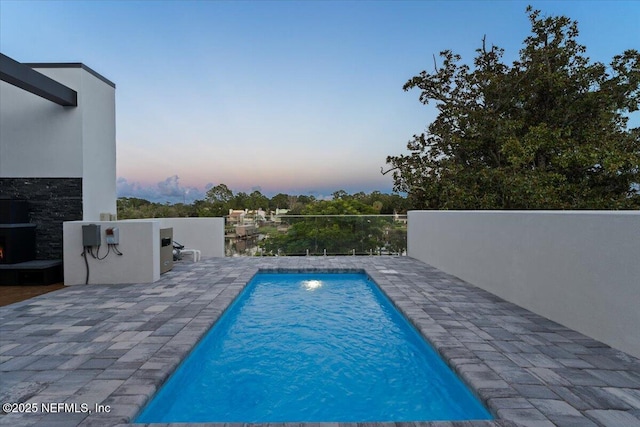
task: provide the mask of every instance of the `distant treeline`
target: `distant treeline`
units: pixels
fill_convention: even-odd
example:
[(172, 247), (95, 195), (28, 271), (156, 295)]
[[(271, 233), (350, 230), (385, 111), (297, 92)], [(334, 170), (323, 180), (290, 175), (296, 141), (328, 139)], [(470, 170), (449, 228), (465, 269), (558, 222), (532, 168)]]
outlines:
[(118, 219), (180, 217), (216, 217), (228, 215), (230, 209), (275, 211), (277, 209), (287, 209), (289, 214), (383, 214), (406, 213), (409, 208), (407, 199), (399, 194), (386, 194), (376, 191), (369, 193), (359, 192), (352, 195), (343, 190), (339, 190), (333, 193), (331, 200), (319, 200), (310, 195), (291, 195), (280, 193), (270, 198), (257, 191), (248, 194), (244, 192), (233, 193), (225, 184), (220, 184), (208, 190), (204, 200), (197, 200), (190, 204), (178, 203), (173, 205), (152, 202), (141, 198), (129, 197), (117, 198)]

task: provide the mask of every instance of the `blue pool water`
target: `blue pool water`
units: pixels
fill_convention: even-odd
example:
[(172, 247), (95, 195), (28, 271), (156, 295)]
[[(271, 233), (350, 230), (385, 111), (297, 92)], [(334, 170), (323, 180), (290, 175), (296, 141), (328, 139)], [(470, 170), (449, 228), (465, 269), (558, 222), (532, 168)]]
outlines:
[(492, 419), (491, 415), (393, 306), (366, 274), (354, 273), (314, 273), (310, 274), (258, 273), (135, 420), (140, 423), (181, 422), (367, 422)]

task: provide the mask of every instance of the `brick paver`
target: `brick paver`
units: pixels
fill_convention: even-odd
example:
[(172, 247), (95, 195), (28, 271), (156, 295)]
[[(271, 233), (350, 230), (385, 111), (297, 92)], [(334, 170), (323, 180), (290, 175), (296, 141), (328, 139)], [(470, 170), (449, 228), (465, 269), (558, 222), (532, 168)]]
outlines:
[[(96, 285), (70, 287), (15, 304), (0, 308), (0, 401), (30, 404), (38, 413), (13, 413), (0, 415), (0, 425), (25, 426), (112, 426), (129, 423), (259, 269), (364, 269), (455, 371), (487, 406), (496, 419), (492, 421), (425, 423), (379, 423), (380, 426), (408, 427), (416, 425), (431, 426), (640, 426), (640, 361), (635, 358), (501, 299), (421, 262), (407, 257), (283, 257), (279, 258), (212, 258), (195, 264), (179, 264), (154, 284)], [(110, 412), (95, 412), (108, 407)]]

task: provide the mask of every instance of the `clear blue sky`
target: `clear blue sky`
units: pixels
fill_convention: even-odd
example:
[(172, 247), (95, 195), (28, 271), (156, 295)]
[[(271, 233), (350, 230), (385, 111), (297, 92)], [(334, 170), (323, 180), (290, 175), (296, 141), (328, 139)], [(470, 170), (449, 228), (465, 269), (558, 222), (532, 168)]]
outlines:
[(488, 42), (505, 48), (505, 60), (514, 60), (530, 27), (524, 10), (529, 3), (547, 15), (563, 14), (579, 22), (580, 40), (593, 60), (608, 63), (613, 56), (629, 48), (640, 48), (640, 2), (592, 1), (395, 1), (259, 1), (0, 1), (0, 51), (21, 62), (82, 62), (116, 83), (118, 193), (171, 201), (200, 197), (208, 185), (224, 183), (236, 192), (258, 188), (268, 196), (277, 193), (327, 195), (340, 188), (350, 192), (391, 191), (392, 178), (379, 174), (387, 156), (406, 152), (406, 143), (413, 134), (422, 132), (435, 116), (433, 109), (420, 105), (417, 91), (403, 92), (402, 84), (425, 68), (432, 69), (432, 55), (450, 48), (470, 64), (484, 34)]

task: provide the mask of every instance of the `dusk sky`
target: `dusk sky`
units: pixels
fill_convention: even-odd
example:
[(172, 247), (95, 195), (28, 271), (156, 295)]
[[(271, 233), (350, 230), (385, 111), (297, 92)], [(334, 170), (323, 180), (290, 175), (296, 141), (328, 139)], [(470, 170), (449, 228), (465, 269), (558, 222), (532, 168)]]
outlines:
[(403, 92), (402, 85), (421, 70), (433, 70), (433, 56), (446, 48), (460, 54), (470, 65), (485, 33), (488, 42), (504, 48), (507, 63), (515, 59), (530, 28), (525, 10), (528, 3), (548, 15), (563, 14), (579, 22), (580, 40), (592, 60), (609, 63), (613, 56), (631, 48), (640, 48), (640, 2), (592, 1), (448, 1), (409, 1), (405, 2), (365, 1), (240, 1), (0, 1), (0, 51), (19, 62), (81, 62), (116, 83), (116, 107), (118, 195), (143, 197), (160, 201), (194, 201), (212, 185), (224, 183), (235, 192), (259, 189), (269, 197), (277, 193), (330, 195), (334, 190), (391, 192), (392, 178), (379, 173), (387, 155), (403, 154), (411, 135), (422, 132), (435, 116), (433, 107), (420, 105), (417, 91)]

